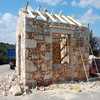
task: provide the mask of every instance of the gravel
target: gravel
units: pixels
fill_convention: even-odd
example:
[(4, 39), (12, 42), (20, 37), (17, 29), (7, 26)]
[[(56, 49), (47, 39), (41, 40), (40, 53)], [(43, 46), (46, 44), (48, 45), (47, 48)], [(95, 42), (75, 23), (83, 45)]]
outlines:
[(43, 93), (51, 94), (60, 95), (60, 93), (78, 93), (82, 92), (80, 93), (85, 92), (94, 92), (98, 90), (99, 88), (100, 90), (100, 81), (86, 82), (66, 82), (59, 84), (54, 84), (50, 85), (47, 87), (40, 87), (38, 91), (35, 87), (35, 89), (29, 89), (28, 87), (24, 87), (20, 80), (21, 79), (17, 76), (16, 71), (11, 71), (10, 69), (10, 71), (2, 75), (0, 75), (0, 96), (7, 96), (11, 95), (16, 96), (25, 95), (23, 96), (33, 94), (38, 92)]

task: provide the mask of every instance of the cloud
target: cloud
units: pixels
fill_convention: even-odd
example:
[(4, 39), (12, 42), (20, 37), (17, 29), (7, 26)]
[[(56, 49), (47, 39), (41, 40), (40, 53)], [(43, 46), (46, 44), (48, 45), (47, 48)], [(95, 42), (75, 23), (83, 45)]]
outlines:
[(36, 0), (36, 2), (49, 5), (54, 6), (59, 5), (57, 4), (62, 5), (67, 5), (67, 1), (63, 0)]
[(100, 20), (100, 16), (94, 13), (93, 9), (91, 8), (92, 9), (88, 9), (83, 16), (82, 16), (78, 19), (83, 23), (87, 23), (88, 24), (89, 23), (94, 24), (95, 22)]
[(71, 3), (72, 7), (73, 6), (85, 7), (89, 7), (100, 8), (100, 0), (81, 0), (78, 2), (77, 0), (73, 0)]
[(10, 13), (3, 13), (5, 14), (1, 14), (0, 17), (0, 42), (6, 42), (11, 43), (15, 43), (16, 39), (16, 26), (17, 20), (17, 16), (14, 15)]

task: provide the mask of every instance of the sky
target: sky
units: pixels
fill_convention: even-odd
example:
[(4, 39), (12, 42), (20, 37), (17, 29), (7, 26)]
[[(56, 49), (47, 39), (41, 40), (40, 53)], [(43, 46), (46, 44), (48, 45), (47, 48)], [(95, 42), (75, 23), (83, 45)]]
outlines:
[(92, 29), (94, 33), (94, 36), (100, 37), (100, 0), (0, 0), (0, 42), (4, 42), (13, 43), (13, 45), (16, 41), (16, 27), (18, 18), (18, 14), (19, 10), (25, 6), (26, 5), (26, 1), (29, 1), (33, 9), (37, 9), (39, 8), (44, 9), (48, 9), (48, 10), (53, 12), (54, 13), (61, 13), (61, 12), (65, 15), (69, 15), (74, 17), (76, 19), (83, 24), (90, 24), (90, 29)]

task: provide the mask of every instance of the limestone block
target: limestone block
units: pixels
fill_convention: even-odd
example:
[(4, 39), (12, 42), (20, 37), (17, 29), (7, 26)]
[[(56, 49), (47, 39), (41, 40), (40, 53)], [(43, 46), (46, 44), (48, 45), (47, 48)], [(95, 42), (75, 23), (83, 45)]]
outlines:
[(41, 76), (41, 72), (39, 71), (35, 71), (37, 72), (33, 72), (32, 79), (35, 80), (40, 80), (42, 75)]
[(48, 43), (52, 43), (52, 38), (49, 36), (45, 36), (45, 42)]
[(34, 32), (34, 28), (32, 19), (26, 18), (25, 22), (26, 20), (25, 27), (25, 32)]
[(26, 30), (24, 31), (29, 32), (34, 32), (34, 27), (32, 25), (28, 24), (26, 24), (26, 29), (25, 27)]
[(9, 91), (9, 94), (16, 96), (17, 95), (22, 95), (22, 93), (21, 89), (19, 85), (15, 85), (14, 87), (13, 85)]
[(25, 41), (25, 48), (36, 48), (37, 44), (37, 42), (35, 40), (27, 39)]
[(32, 81), (32, 73), (27, 73), (26, 74), (25, 73), (26, 77), (27, 80), (31, 79)]
[(42, 63), (41, 66), (41, 70), (43, 71), (47, 71), (48, 69), (47, 64)]
[(59, 29), (55, 29), (57, 28), (53, 29), (52, 28), (51, 33), (66, 33), (66, 30), (61, 29), (63, 30)]
[(27, 68), (25, 68), (26, 72), (33, 72), (37, 70), (37, 68), (33, 63), (32, 61), (26, 60), (26, 62), (25, 67)]
[(35, 88), (36, 86), (36, 82), (32, 79), (28, 79), (30, 80), (26, 80), (25, 84), (29, 87), (31, 88)]
[(39, 57), (40, 56), (36, 53), (35, 52), (32, 56), (33, 61), (34, 59), (38, 59)]
[(46, 49), (46, 48), (45, 44), (42, 45), (41, 43), (40, 47), (40, 51), (45, 51)]
[(25, 38), (28, 39), (34, 39), (34, 38), (36, 34), (33, 32), (28, 32), (25, 34)]
[(44, 80), (47, 80), (52, 78), (52, 75), (48, 74), (44, 76)]
[(39, 40), (43, 40), (44, 38), (44, 36), (39, 34), (35, 34), (34, 39)]
[(52, 53), (50, 52), (46, 52), (45, 55), (45, 59), (47, 60), (51, 60), (52, 58)]

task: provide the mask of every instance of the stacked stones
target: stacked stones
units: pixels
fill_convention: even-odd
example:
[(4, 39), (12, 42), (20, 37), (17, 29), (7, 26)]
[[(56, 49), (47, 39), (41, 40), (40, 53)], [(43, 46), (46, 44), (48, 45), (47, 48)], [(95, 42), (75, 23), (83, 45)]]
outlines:
[[(34, 20), (26, 15), (25, 14), (22, 22), (21, 20), (21, 25), (23, 22), (23, 26), (20, 27), (23, 28), (19, 30), (20, 36), (21, 41), (17, 41), (17, 48), (17, 64), (18, 70), (20, 73), (21, 79), (24, 80), (24, 83), (31, 86), (34, 81), (39, 82), (44, 84), (47, 80), (52, 80), (53, 82), (62, 80), (81, 79), (79, 80), (86, 79), (86, 77), (83, 65), (83, 61), (84, 59), (84, 63), (86, 70), (87, 74), (88, 72), (88, 62), (87, 60), (89, 55), (88, 46), (88, 40), (85, 32), (89, 32), (88, 31), (82, 32), (77, 31), (76, 26), (72, 25), (67, 25), (58, 23), (55, 23), (51, 25), (47, 25), (46, 21), (39, 20)], [(70, 34), (70, 40), (69, 42), (69, 37), (65, 37), (65, 39), (63, 42), (65, 41), (67, 43), (62, 43), (62, 38), (63, 34), (66, 35)], [(66, 44), (65, 49), (66, 49), (65, 52), (62, 53), (61, 51), (61, 47), (64, 47), (62, 46)], [(62, 63), (62, 55), (66, 57), (65, 58)], [(19, 34), (17, 34), (17, 40), (19, 39)], [(81, 50), (81, 54), (80, 52), (79, 50)], [(85, 30), (87, 30), (86, 27)], [(22, 44), (20, 45), (18, 45), (18, 44)], [(82, 29), (77, 29), (80, 30)], [(79, 36), (79, 40), (78, 38)], [(70, 45), (70, 49), (69, 47)], [(19, 53), (18, 51), (19, 49)], [(82, 53), (82, 57), (81, 55)]]
[[(52, 53), (51, 51), (52, 39), (50, 35), (50, 33), (46, 33), (46, 34), (43, 32), (44, 33), (40, 32), (45, 29), (44, 28), (40, 29), (42, 27), (38, 27), (41, 25), (37, 25), (36, 27), (40, 28), (37, 31), (35, 31), (35, 26), (30, 25), (32, 26), (30, 26), (29, 28), (29, 24), (30, 23), (33, 21), (27, 18), (26, 19), (26, 33), (25, 44), (26, 42), (25, 47), (25, 52), (26, 58), (25, 62), (26, 72), (26, 76), (27, 84), (30, 84), (28, 83), (34, 80), (42, 82), (44, 81), (45, 82), (47, 80), (51, 80), (52, 70)], [(31, 29), (28, 29), (31, 27), (32, 27), (33, 30), (31, 32)], [(33, 23), (34, 25), (34, 22)]]

